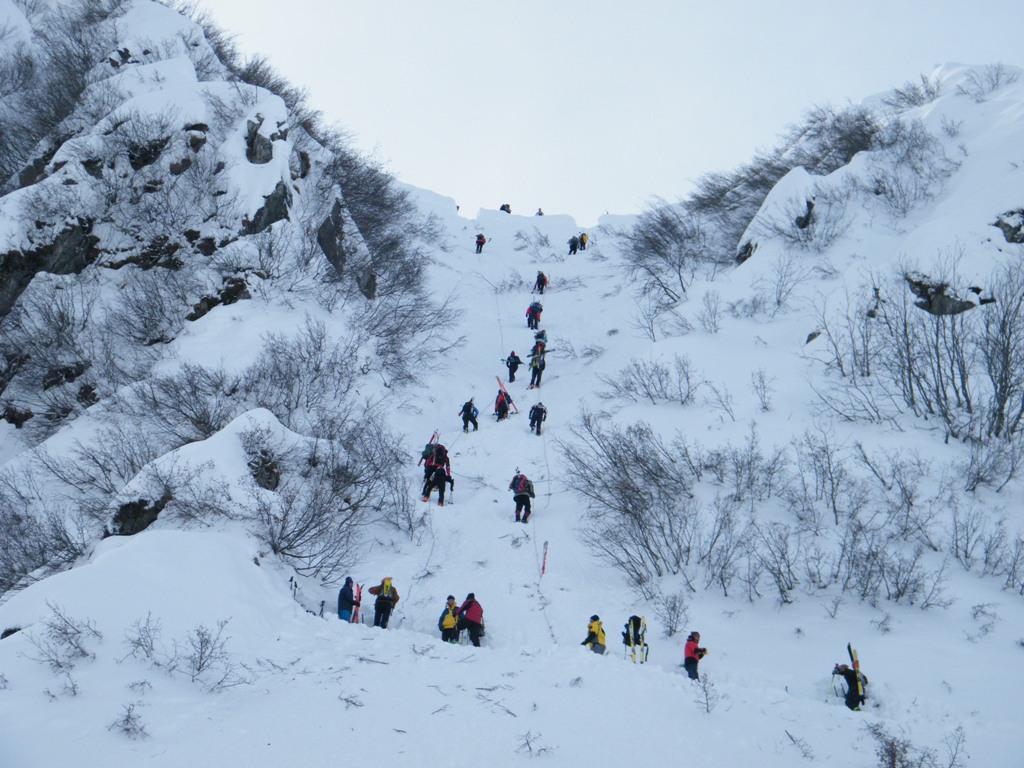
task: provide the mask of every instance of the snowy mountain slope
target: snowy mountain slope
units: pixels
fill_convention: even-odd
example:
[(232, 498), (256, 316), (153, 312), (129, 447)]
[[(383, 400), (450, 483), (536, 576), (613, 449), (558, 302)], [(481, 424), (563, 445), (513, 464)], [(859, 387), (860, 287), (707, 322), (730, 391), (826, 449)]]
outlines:
[[(849, 227), (820, 250), (798, 248), (774, 227), (749, 230), (759, 247), (745, 264), (692, 281), (688, 300), (675, 310), (693, 329), (682, 335), (659, 320), (652, 337), (638, 327), (636, 298), (612, 229), (631, 223), (609, 217), (586, 251), (566, 259), (566, 240), (579, 230), (567, 216), (522, 217), (481, 210), (473, 221), (457, 216), (453, 202), (432, 193), (414, 193), (443, 229), (425, 274), (431, 296), (451, 296), (463, 315), (440, 332), (448, 344), (417, 366), (412, 384), (393, 383), (380, 367), (354, 382), (361, 402), (381, 402), (402, 439), (411, 521), (404, 530), (378, 522), (368, 528), (348, 569), (366, 587), (390, 575), (402, 596), (389, 631), (340, 624), (331, 614), (337, 586), (299, 577), (294, 596), (288, 585), (298, 574), (256, 538), (249, 512), (275, 493), (255, 485), (247, 446), (259, 429), (298, 454), (317, 439), (311, 430), (289, 430), (266, 408), (249, 407), (210, 433), (160, 454), (116, 488), (107, 511), (135, 498), (156, 499), (154, 481), (174, 467), (203, 477), (201, 505), (216, 505), (222, 514), (190, 517), (181, 498), (140, 535), (93, 540), (75, 566), (8, 595), (0, 606), (0, 628), (21, 628), (0, 642), (0, 755), (4, 765), (98, 764), (335, 764), (350, 745), (371, 765), (510, 764), (540, 754), (556, 764), (611, 762), (793, 765), (804, 760), (851, 766), (873, 764), (875, 743), (861, 726), (872, 722), (936, 752), (940, 765), (955, 765), (942, 743), (962, 725), (972, 765), (1016, 765), (1022, 744), (1015, 723), (1021, 599), (996, 577), (967, 572), (946, 554), (949, 505), (975, 500), (990, 522), (1005, 515), (1010, 538), (1019, 527), (1019, 482), (946, 498), (944, 478), (957, 478), (969, 449), (906, 411), (880, 424), (846, 422), (823, 410), (815, 393), (835, 378), (804, 338), (819, 326), (822, 297), (859, 292), (868, 271), (887, 271), (898, 256), (929, 273), (951, 243), (962, 242), (962, 285), (986, 283), (995, 263), (1020, 256), (991, 224), (995, 216), (1017, 207), (1011, 137), (1020, 136), (1021, 84), (1009, 82), (980, 103), (956, 90), (972, 70), (954, 67), (939, 73), (945, 95), (915, 110), (957, 164), (928, 197), (897, 219), (861, 188), (843, 198)], [(794, 465), (804, 432), (825, 432), (849, 455), (855, 442), (922, 458), (918, 503), (937, 512), (933, 535), (942, 545), (921, 555), (928, 573), (945, 572), (946, 608), (858, 598), (804, 574), (783, 603), (766, 577), (753, 601), (737, 581), (726, 597), (698, 568), (659, 580), (656, 593), (684, 593), (688, 620), (668, 639), (661, 597), (645, 600), (619, 571), (598, 562), (583, 544), (587, 501), (569, 487), (563, 447), (577, 443), (581, 405), (607, 426), (646, 420), (668, 439), (676, 429), (705, 455), (745, 444), (754, 423), (763, 452), (785, 451)], [(187, 362), (241, 373), (257, 360), (268, 333), (294, 335), (313, 317), (340, 339), (356, 324), (347, 307), (334, 311), (277, 277), (249, 275), (254, 298), (217, 308), (178, 330), (146, 375), (169, 375)], [(514, 348), (525, 360), (532, 338), (523, 317), (537, 269), (551, 276), (543, 320), (551, 347), (542, 390), (527, 391), (524, 370), (509, 388), (522, 412), (497, 425), (489, 416), (504, 357)], [(688, 355), (704, 385), (689, 406), (602, 397), (632, 361), (669, 362)], [(445, 595), (473, 592), (484, 606), (488, 632), (481, 650), (440, 644), (435, 626)], [(418, 449), (436, 428), (451, 452), (455, 501), (442, 508), (419, 501)], [(851, 714), (828, 691), (829, 671), (852, 639), (871, 681), (869, 710)], [(244, 120), (223, 133), (250, 217), (289, 165), (245, 166), (240, 148)], [(87, 408), (42, 445), (55, 455), (66, 455), (127, 414), (105, 401)], [(763, 215), (866, 171), (872, 158), (861, 156), (823, 180), (793, 173), (764, 201)], [(711, 652), (700, 667), (719, 699), (694, 701), (702, 693), (680, 675), (682, 637), (698, 628)], [(639, 668), (621, 659), (618, 631), (631, 612), (647, 615), (651, 664)], [(508, 482), (518, 466), (534, 480), (539, 496), (529, 525), (515, 525)], [(792, 523), (793, 512), (779, 493), (739, 503), (741, 521)], [(13, 425), (3, 423), (6, 470), (18, 474), (33, 458)], [(709, 471), (692, 486), (704, 518), (731, 487)], [(609, 657), (599, 659), (580, 646), (590, 614), (600, 613), (608, 633)], [(794, 260), (801, 276), (784, 302), (770, 303), (780, 260)], [(66, 658), (57, 612), (85, 630), (81, 658)], [(196, 648), (223, 623), (224, 653), (196, 672)], [(796, 543), (828, 552), (840, 538), (826, 511), (821, 531)], [(481, 409), (481, 431), (463, 435), (457, 411), (471, 395)], [(701, 297), (714, 290), (723, 306), (716, 334), (704, 329)], [(550, 412), (542, 438), (528, 432), (525, 412), (542, 397)], [(771, 384), (771, 407), (766, 411), (748, 382), (760, 370)], [(125, 281), (88, 268), (106, 300)], [(326, 210), (310, 182), (291, 204)], [(268, 96), (259, 102), (271, 127), (284, 104)], [(25, 224), (6, 207), (5, 228), (21, 237)], [(193, 255), (204, 280), (215, 285), (218, 271)], [(959, 135), (942, 138), (942, 118), (962, 123)], [(477, 230), (490, 238), (481, 255), (472, 253)], [(285, 479), (299, 475), (294, 458), (282, 462)], [(543, 542), (550, 545), (546, 574), (539, 576)], [(374, 360), (365, 346), (357, 360)]]

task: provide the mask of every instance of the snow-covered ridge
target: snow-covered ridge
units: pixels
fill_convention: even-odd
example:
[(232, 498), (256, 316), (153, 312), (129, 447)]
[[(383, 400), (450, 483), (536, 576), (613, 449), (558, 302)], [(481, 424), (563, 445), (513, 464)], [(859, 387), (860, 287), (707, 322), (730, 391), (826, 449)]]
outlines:
[[(466, 220), (438, 193), (410, 191), (439, 232), (421, 258), (424, 295), (450, 298), (463, 314), (407, 334), (433, 354), (410, 360), (412, 381), (397, 373), (373, 305), (392, 296), (382, 270), (375, 299), (365, 279), (337, 295), (320, 229), (337, 213), (333, 244), (357, 243), (352, 260), (364, 264), (382, 243), (343, 211), (360, 189), (333, 183), (330, 153), (309, 140), (281, 97), (254, 86), (214, 79), (200, 30), (156, 3), (125, 3), (112, 64), (99, 62), (88, 94), (118, 93), (117, 101), (85, 104), (75, 115), (77, 135), (61, 144), (39, 180), (0, 199), (7, 252), (47, 241), (66, 220), (54, 217), (41, 229), (22, 214), (32, 193), (87, 187), (93, 196), (170, 185), (192, 203), (160, 220), (161, 233), (182, 237), (179, 250), (149, 250), (152, 229), (131, 228), (163, 208), (134, 201), (91, 225), (101, 257), (69, 275), (37, 274), (19, 300), (22, 340), (48, 327), (29, 323), (50, 302), (105, 333), (52, 338), (52, 349), (90, 354), (52, 360), (63, 380), (43, 389), (40, 369), (23, 368), (5, 385), (4, 404), (43, 409), (78, 403), (49, 429), (1, 422), (0, 518), (11, 543), (32, 540), (13, 520), (81, 522), (81, 553), (67, 569), (6, 595), (0, 606), (0, 649), (0, 753), (10, 765), (227, 763), (329, 765), (351, 744), (383, 765), (513, 763), (536, 755), (563, 765), (604, 762), (662, 765), (684, 758), (719, 764), (871, 764), (876, 742), (860, 726), (871, 722), (944, 756), (961, 726), (976, 765), (1012, 765), (1020, 746), (1008, 674), (1019, 657), (1020, 598), (984, 563), (979, 543), (971, 570), (953, 557), (953, 511), (984, 541), (1002, 518), (1008, 547), (1019, 534), (1019, 481), (963, 488), (975, 448), (902, 406), (873, 421), (830, 413), (819, 394), (844, 392), (824, 323), (867, 317), (872, 280), (901, 260), (931, 278), (958, 245), (956, 289), (992, 286), (992, 270), (1021, 256), (994, 225), (995, 217), (1020, 208), (1014, 150), (1020, 143), (1020, 82), (980, 93), (988, 68), (942, 67), (936, 99), (896, 111), (909, 124), (918, 118), (949, 164), (914, 203), (896, 215), (864, 180), (899, 167), (885, 151), (862, 153), (825, 177), (794, 169), (769, 193), (743, 238), (758, 245), (741, 265), (693, 272), (687, 299), (652, 317), (635, 293), (615, 231), (634, 223), (608, 216), (585, 251), (568, 258), (566, 240), (580, 232), (569, 216), (526, 217), (488, 210)], [(575, 489), (566, 455), (586, 445), (581, 405), (605, 433), (643, 422), (672, 449), (673, 478), (687, 486), (698, 532), (693, 562), (638, 587), (582, 543), (593, 528), (594, 501)], [(908, 490), (936, 548), (911, 529), (884, 550), (915, 561), (936, 599), (860, 595), (805, 569), (816, 552), (825, 572), (852, 520), (885, 517)], [(717, 509), (731, 509), (745, 569), (769, 552), (756, 542), (790, 542), (796, 568), (791, 588), (741, 570), (725, 590), (698, 556)], [(542, 390), (527, 390), (523, 370), (510, 388), (521, 413), (498, 425), (488, 416), (505, 356), (533, 345), (522, 312), (540, 297), (550, 346)], [(332, 614), (337, 584), (348, 571), (367, 587), (390, 575), (403, 596), (389, 631), (342, 624)], [(288, 537), (314, 503), (356, 520), (350, 557), (328, 573)], [(487, 633), (483, 649), (442, 644), (435, 626), (445, 595), (472, 592), (484, 605)], [(435, 429), (450, 451), (456, 487), (446, 507), (420, 503), (419, 448)], [(871, 681), (869, 709), (851, 714), (829, 690), (829, 669), (855, 643)], [(687, 359), (694, 389), (688, 401), (629, 395), (630, 371), (672, 370)], [(126, 143), (110, 144), (137, 119), (173, 128), (156, 162), (133, 169)], [(622, 659), (619, 631), (632, 612), (647, 616), (652, 659), (642, 668)], [(679, 674), (683, 636), (698, 628), (710, 652), (700, 668), (711, 687), (695, 688)], [(364, 499), (329, 491), (355, 459), (371, 455), (387, 470), (362, 484)], [(509, 479), (518, 467), (533, 479), (538, 495), (529, 525), (513, 524)], [(141, 534), (99, 539), (100, 530), (141, 500), (159, 515)], [(609, 467), (609, 492), (642, 509), (648, 487), (624, 483), (637, 461)], [(245, 231), (280, 183), (287, 189), (286, 216), (254, 235)], [(124, 309), (159, 302), (162, 309), (134, 340), (110, 333), (130, 319)], [(825, 242), (790, 223), (813, 197), (818, 218), (840, 223)], [(225, 278), (244, 278), (246, 293), (184, 320)], [(608, 630), (609, 657), (600, 659), (579, 646), (595, 612)], [(186, 157), (209, 170), (188, 198), (170, 168)], [(481, 409), (481, 431), (463, 434), (457, 411), (472, 396)], [(527, 431), (524, 413), (541, 398), (551, 414), (541, 437)], [(116, 174), (93, 176), (84, 162), (107, 151)], [(735, 468), (756, 453), (755, 477), (745, 486)], [(529, 291), (538, 269), (552, 280), (543, 298)], [(472, 251), (479, 230), (489, 239), (481, 255)], [(958, 315), (973, 324), (988, 304)], [(216, 651), (200, 670), (195, 649)], [(99, 401), (78, 400), (85, 380)], [(868, 305), (842, 303), (866, 290)], [(77, 627), (77, 646), (60, 629)], [(143, 49), (170, 52), (150, 61)]]

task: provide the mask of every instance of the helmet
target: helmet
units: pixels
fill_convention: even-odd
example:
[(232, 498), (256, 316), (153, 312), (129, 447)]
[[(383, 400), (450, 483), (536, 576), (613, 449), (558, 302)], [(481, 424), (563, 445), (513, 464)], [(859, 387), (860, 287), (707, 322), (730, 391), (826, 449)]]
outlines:
[(600, 620), (598, 615), (592, 615), (590, 619), (590, 621), (595, 622), (593, 621), (598, 621)]

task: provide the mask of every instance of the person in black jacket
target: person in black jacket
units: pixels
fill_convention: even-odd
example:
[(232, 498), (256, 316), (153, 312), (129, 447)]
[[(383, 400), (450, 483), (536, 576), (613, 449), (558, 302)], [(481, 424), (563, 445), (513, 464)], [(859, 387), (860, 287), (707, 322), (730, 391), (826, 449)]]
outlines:
[(434, 490), (438, 490), (438, 507), (444, 507), (446, 485), (450, 484), (453, 489), (454, 483), (453, 478), (449, 475), (444, 466), (438, 465), (433, 470), (426, 482), (423, 489), (422, 501), (428, 501), (430, 493)]
[(523, 362), (516, 354), (514, 350), (512, 351), (505, 361), (507, 367), (509, 372), (509, 382), (511, 383), (515, 381), (515, 374), (519, 366), (523, 364)]
[(543, 403), (539, 402), (531, 408), (529, 414), (531, 431), (534, 431), (539, 437), (541, 434), (541, 425), (546, 420), (547, 410)]
[(475, 405), (472, 397), (462, 407), (461, 412), (461, 416), (463, 423), (463, 432), (468, 432), (468, 427), (470, 423), (473, 425), (474, 432), (478, 430), (479, 426), (476, 418), (479, 412)]
[[(833, 675), (838, 675), (842, 676), (846, 685), (845, 704), (848, 708), (854, 711), (860, 711), (860, 707), (867, 698), (859, 692), (862, 687), (867, 685), (867, 679), (865, 675), (845, 664), (835, 664), (833, 671)], [(858, 685), (858, 675), (860, 679), (860, 688)]]
[(338, 615), (340, 620), (348, 622), (352, 621), (352, 612), (354, 607), (361, 603), (354, 598), (353, 587), (353, 579), (347, 576), (344, 585), (339, 592), (338, 601)]

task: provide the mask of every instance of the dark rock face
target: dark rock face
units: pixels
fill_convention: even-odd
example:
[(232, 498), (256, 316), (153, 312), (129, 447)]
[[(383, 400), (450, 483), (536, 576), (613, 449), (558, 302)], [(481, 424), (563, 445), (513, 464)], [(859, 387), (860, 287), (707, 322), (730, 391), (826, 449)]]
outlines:
[(146, 499), (140, 499), (122, 505), (115, 514), (112, 521), (112, 534), (117, 535), (133, 535), (142, 531), (156, 521), (159, 514), (171, 499), (166, 495), (153, 503)]
[(321, 249), (340, 277), (344, 274), (347, 258), (344, 245), (344, 223), (343, 210), (339, 200), (335, 200), (331, 212), (318, 229), (317, 240)]
[(86, 361), (78, 361), (70, 365), (50, 370), (45, 374), (43, 381), (43, 389), (46, 390), (74, 381), (89, 369), (90, 363)]
[(35, 415), (30, 409), (23, 410), (9, 404), (0, 415), (7, 422), (14, 425), (17, 429), (21, 429), (25, 423)]
[(276, 186), (273, 192), (264, 198), (266, 203), (257, 211), (252, 220), (243, 222), (242, 235), (258, 234), (271, 226), (275, 222), (289, 218), (288, 212), (292, 201), (291, 189), (281, 180)]
[(251, 295), (244, 279), (237, 277), (225, 277), (223, 286), (216, 296), (205, 296), (200, 301), (193, 305), (193, 309), (185, 318), (190, 321), (198, 320), (206, 314), (213, 308), (219, 305), (229, 305), (242, 300), (251, 299)]
[(97, 249), (98, 239), (91, 234), (92, 221), (80, 220), (62, 231), (50, 245), (45, 245), (30, 251), (23, 252), (15, 250), (0, 255), (0, 317), (8, 313), (17, 299), (38, 271), (62, 275), (79, 273), (100, 256)]
[(994, 302), (995, 298), (980, 298), (981, 288), (974, 288), (970, 290), (979, 297), (975, 300), (965, 300), (949, 294), (950, 287), (946, 283), (932, 281), (924, 275), (906, 274), (904, 278), (913, 294), (919, 298), (914, 305), (935, 316), (946, 316), (959, 314), (980, 305)]
[(144, 144), (132, 144), (128, 149), (128, 158), (130, 166), (137, 171), (154, 163), (160, 156), (163, 150), (170, 141), (170, 137), (164, 137)]
[(1007, 212), (999, 216), (994, 224), (997, 227), (1002, 231), (1005, 239), (1008, 243), (1015, 244), (1019, 244), (1024, 243), (1024, 209), (1020, 210)]
[(269, 490), (276, 490), (279, 485), (281, 478), (281, 472), (277, 464), (266, 451), (261, 450), (259, 455), (255, 457), (248, 462), (248, 466), (256, 484), (260, 487)]
[(246, 149), (246, 157), (249, 162), (255, 164), (267, 164), (273, 157), (273, 142), (259, 133), (259, 129), (263, 123), (262, 115), (257, 115), (258, 122), (251, 120), (247, 122)]

